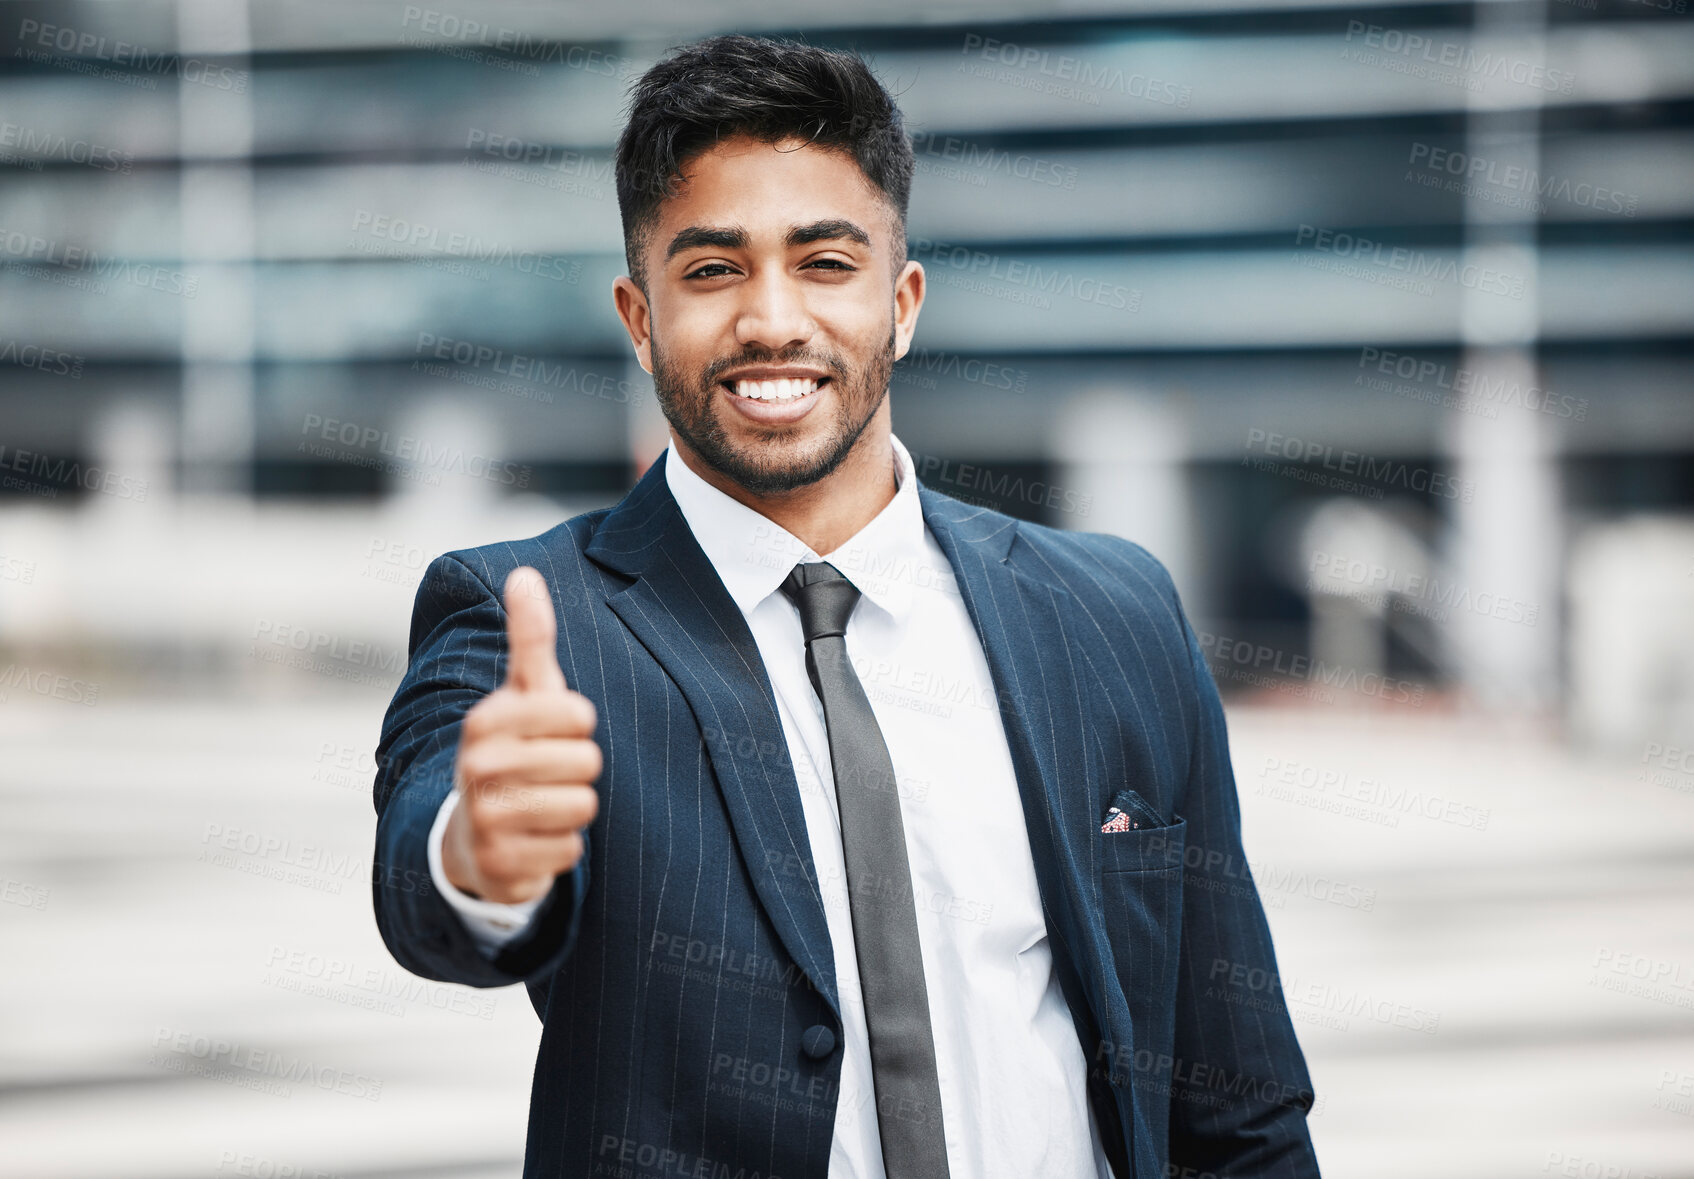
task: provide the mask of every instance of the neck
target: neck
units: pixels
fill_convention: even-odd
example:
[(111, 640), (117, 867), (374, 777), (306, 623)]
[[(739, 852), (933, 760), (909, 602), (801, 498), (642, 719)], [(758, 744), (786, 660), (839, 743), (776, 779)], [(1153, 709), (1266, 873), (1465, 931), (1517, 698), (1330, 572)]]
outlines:
[(755, 495), (704, 463), (692, 449), (672, 432), (675, 453), (703, 480), (787, 530), (821, 556), (827, 556), (849, 540), (882, 511), (897, 492), (896, 467), (885, 401), (841, 464), (827, 476), (808, 486), (770, 495)]

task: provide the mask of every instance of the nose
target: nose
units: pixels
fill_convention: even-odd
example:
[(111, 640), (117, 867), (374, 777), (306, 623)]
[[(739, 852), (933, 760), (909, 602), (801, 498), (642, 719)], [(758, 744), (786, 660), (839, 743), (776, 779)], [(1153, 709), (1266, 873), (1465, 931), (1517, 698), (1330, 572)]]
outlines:
[(763, 268), (751, 281), (741, 285), (742, 301), (736, 321), (736, 340), (743, 346), (757, 345), (776, 353), (792, 346), (807, 344), (817, 329), (799, 285), (781, 267)]

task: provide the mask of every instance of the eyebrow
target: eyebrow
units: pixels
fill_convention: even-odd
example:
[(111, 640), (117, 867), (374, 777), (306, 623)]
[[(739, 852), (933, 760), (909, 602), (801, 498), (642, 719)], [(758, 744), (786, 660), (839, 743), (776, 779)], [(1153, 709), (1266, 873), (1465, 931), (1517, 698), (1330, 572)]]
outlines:
[(843, 219), (826, 219), (808, 225), (791, 227), (785, 238), (785, 245), (790, 247), (832, 240), (851, 240), (869, 249), (872, 243), (867, 233), (853, 222)]
[[(750, 245), (750, 237), (744, 228), (738, 226), (720, 227), (691, 226), (680, 231), (672, 238), (666, 252), (666, 261), (687, 250), (698, 248), (745, 249)], [(808, 224), (792, 226), (784, 237), (784, 246), (792, 247), (833, 240), (849, 240), (868, 248), (872, 245), (869, 235), (855, 223), (844, 219), (825, 219)]]

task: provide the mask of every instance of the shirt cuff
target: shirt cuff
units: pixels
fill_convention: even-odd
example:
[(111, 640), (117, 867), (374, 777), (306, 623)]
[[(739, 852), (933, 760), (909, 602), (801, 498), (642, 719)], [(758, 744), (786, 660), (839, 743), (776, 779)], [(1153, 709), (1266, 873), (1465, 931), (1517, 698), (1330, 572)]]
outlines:
[(442, 850), (447, 823), (460, 798), (458, 789), (449, 792), (439, 810), (429, 833), (427, 852), (430, 873), (436, 889), (458, 915), (471, 936), (490, 957), (500, 948), (524, 933), (537, 909), (547, 894), (526, 901), (508, 904), (473, 897), (453, 885), (446, 876), (443, 865)]

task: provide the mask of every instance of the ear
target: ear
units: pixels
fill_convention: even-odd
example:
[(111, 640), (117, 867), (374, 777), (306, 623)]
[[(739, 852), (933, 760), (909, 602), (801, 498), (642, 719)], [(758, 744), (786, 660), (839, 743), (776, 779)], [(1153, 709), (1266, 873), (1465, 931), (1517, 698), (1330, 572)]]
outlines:
[(620, 276), (614, 280), (613, 289), (615, 309), (630, 338), (641, 367), (650, 375), (653, 371), (651, 348), (652, 329), (650, 307), (646, 296), (629, 276)]
[(914, 260), (907, 260), (896, 278), (894, 288), (895, 360), (901, 359), (907, 354), (913, 337), (919, 312), (924, 299), (926, 284), (926, 277), (922, 265)]

